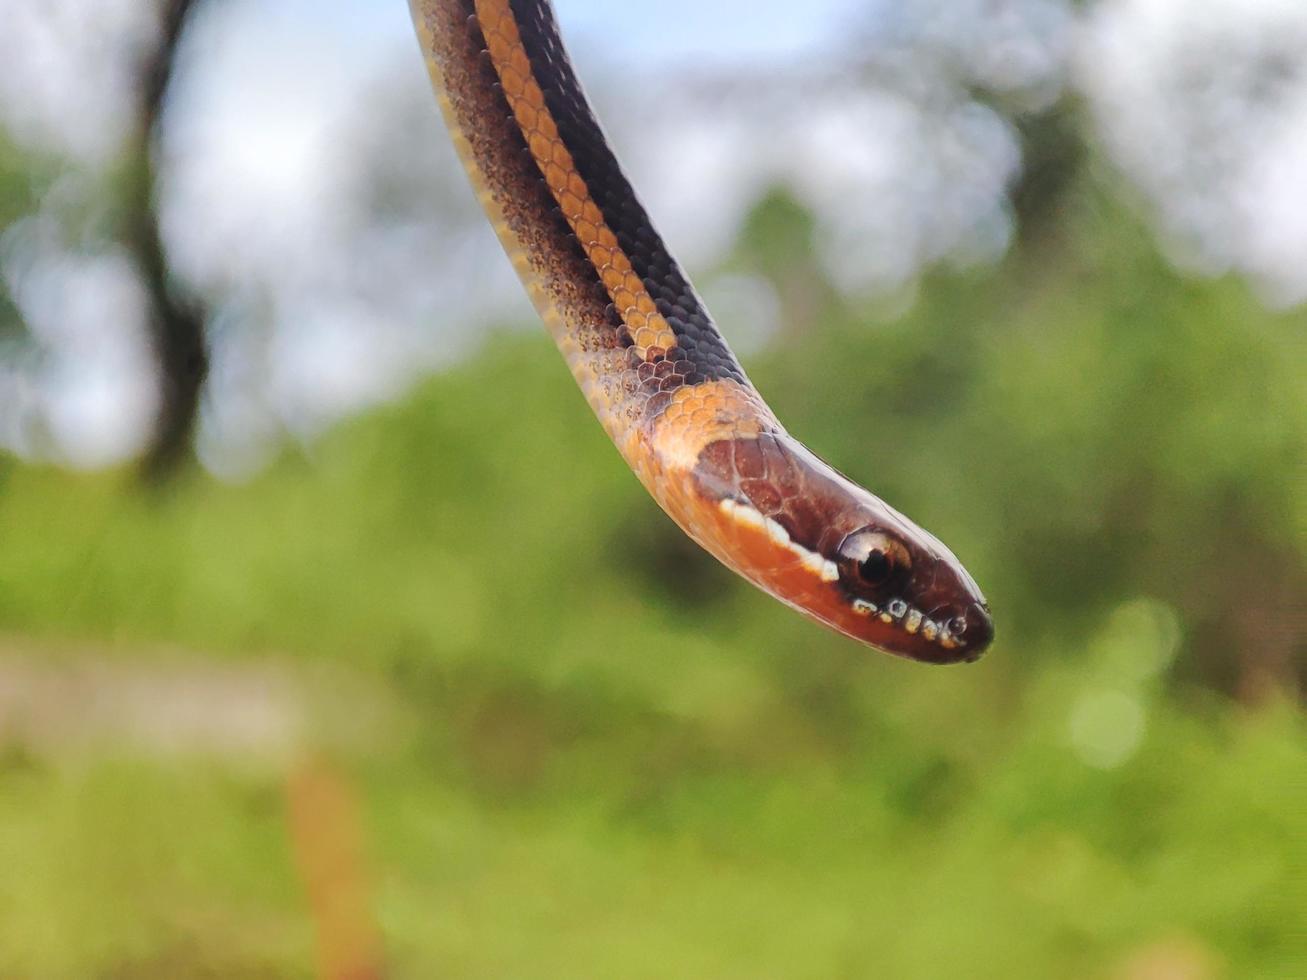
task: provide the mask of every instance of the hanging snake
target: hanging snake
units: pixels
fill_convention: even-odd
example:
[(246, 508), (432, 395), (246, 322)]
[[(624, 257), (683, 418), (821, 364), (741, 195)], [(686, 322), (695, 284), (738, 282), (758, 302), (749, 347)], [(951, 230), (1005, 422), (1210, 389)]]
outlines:
[(787, 433), (749, 381), (685, 274), (664, 245), (618, 163), (572, 69), (549, 0), (410, 0), (413, 18), (447, 126), (485, 210), (580, 387), (614, 444), (656, 501), (689, 536), (723, 563), (782, 602), (835, 630), (890, 653), (935, 663), (976, 660), (994, 635), (988, 606), (973, 579), (943, 543), (821, 460)]

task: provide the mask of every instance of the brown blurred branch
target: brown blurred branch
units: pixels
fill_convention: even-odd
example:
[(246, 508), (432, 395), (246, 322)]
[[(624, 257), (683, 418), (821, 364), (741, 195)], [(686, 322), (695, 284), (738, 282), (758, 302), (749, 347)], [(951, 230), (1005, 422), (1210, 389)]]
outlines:
[(324, 980), (378, 980), (385, 976), (381, 936), (372, 908), (371, 884), (367, 872), (363, 826), (355, 793), (341, 772), (323, 758), (307, 758), (292, 770), (286, 781), (288, 826), (292, 845), (316, 930), (319, 976)]
[(160, 231), (157, 204), (159, 130), (165, 95), (173, 75), (178, 46), (186, 21), (197, 5), (195, 0), (163, 0), (160, 10), (160, 30), (157, 44), (147, 53), (141, 65), (137, 127), (129, 151), (133, 164), (125, 201), (124, 242), (132, 251), (149, 298), (148, 326), (159, 375), (159, 406), (153, 439), (141, 466), (145, 478), (157, 482), (174, 472), (189, 456), (201, 392), (208, 365), (205, 337), (205, 313), (199, 301), (179, 295), (169, 282), (167, 259)]

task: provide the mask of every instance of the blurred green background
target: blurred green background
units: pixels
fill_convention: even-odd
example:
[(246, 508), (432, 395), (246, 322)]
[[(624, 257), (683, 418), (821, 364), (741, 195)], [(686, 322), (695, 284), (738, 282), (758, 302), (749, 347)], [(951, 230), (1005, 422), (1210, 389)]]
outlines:
[[(368, 112), (337, 114), (351, 134), (346, 179), (310, 178), (286, 120), (262, 118), (263, 135), (204, 134), (204, 62), (244, 63), (229, 47), (264, 26), (299, 79), (329, 61), (297, 18), (304, 5), (189, 5), (175, 50), (149, 14), (102, 15), (121, 39), (118, 114), (100, 145), (31, 87), (60, 71), (49, 50), (0, 106), (0, 271), (0, 726), (0, 977), (1098, 977), (1146, 980), (1307, 976), (1307, 316), (1293, 195), (1249, 200), (1293, 154), (1267, 135), (1307, 133), (1307, 72), (1282, 53), (1289, 7), (1239, 8), (1226, 47), (1191, 29), (1177, 68), (1122, 27), (1142, 4), (1010, 4), (1003, 64), (958, 63), (994, 11), (866, 13), (858, 42), (816, 39), (822, 66), (772, 36), (644, 92), (602, 55), (610, 10), (573, 24), (601, 107), (625, 102), (632, 169), (669, 167), (657, 105), (696, 106), (710, 128), (772, 97), (749, 82), (777, 62), (775, 89), (806, 93), (784, 118), (805, 119), (813, 102), (855, 107), (869, 93), (928, 134), (887, 173), (904, 188), (885, 227), (845, 228), (818, 189), (835, 178), (803, 160), (747, 172), (698, 162), (686, 181), (714, 181), (716, 237), (689, 245), (699, 282), (759, 387), (795, 435), (951, 543), (990, 596), (1000, 638), (978, 665), (933, 669), (877, 655), (813, 626), (736, 580), (686, 541), (625, 470), (512, 282), (446, 151), (402, 8), (367, 42), (402, 67), (341, 81)], [(251, 139), (250, 167), (284, 175), (251, 210), (275, 231), (219, 221), (242, 207), (192, 172), (223, 139)], [(1163, 66), (1138, 82), (1143, 118), (1114, 127), (1120, 92), (1077, 65), (1124, 35)], [(303, 255), (287, 214), (344, 213), (340, 253)], [(978, 118), (1002, 165), (988, 177), (945, 160)], [(313, 29), (356, 43), (371, 8), (340, 3)], [(87, 11), (66, 0), (25, 26), (46, 43)], [(248, 122), (273, 90), (249, 82), (225, 117)], [(1129, 140), (1154, 133), (1182, 142), (1161, 164)], [(210, 371), (190, 410), (181, 394), (203, 359)], [(655, 50), (645, 77), (697, 53)], [(751, 158), (747, 133), (731, 132), (725, 161)], [(650, 199), (673, 214), (682, 191), (674, 179)], [(1249, 234), (1279, 216), (1279, 253)], [(162, 65), (167, 85), (151, 95), (139, 65)], [(930, 171), (973, 208), (909, 176)]]

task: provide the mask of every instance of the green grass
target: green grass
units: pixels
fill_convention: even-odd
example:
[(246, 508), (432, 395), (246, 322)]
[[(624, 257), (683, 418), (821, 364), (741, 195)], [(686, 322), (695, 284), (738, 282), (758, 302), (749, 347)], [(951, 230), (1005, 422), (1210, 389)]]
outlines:
[[(9, 661), (53, 679), (96, 665), (107, 673), (101, 698), (120, 697), (119, 676), (196, 669), (204, 692), (207, 664), (259, 679), (271, 663), (304, 707), (295, 735), (266, 753), (226, 714), (213, 744), (154, 744), (107, 721), (79, 742), (32, 723), (12, 729), (0, 754), (0, 975), (30, 978), (308, 976), (314, 973), (313, 925), (286, 818), (285, 780), (302, 759), (327, 754), (361, 806), (373, 907), (394, 976), (1119, 977), (1158, 963), (1194, 976), (1291, 977), (1307, 974), (1307, 732), (1298, 709), (1276, 702), (1253, 711), (1176, 681), (1191, 650), (1189, 621), (1175, 600), (1141, 597), (1130, 572), (1067, 618), (1010, 617), (995, 652), (973, 668), (928, 669), (865, 653), (765, 601), (688, 548), (621, 467), (542, 340), (498, 342), (478, 361), (430, 384), (409, 402), (346, 427), (305, 458), (289, 456), (247, 486), (196, 478), (164, 497), (144, 497), (120, 474), (76, 476), (7, 463), (0, 492), (0, 625), (14, 637)], [(989, 588), (1035, 606), (1038, 586), (998, 570)], [(1015, 565), (985, 530), (973, 546), (990, 572)], [(967, 504), (924, 496), (939, 517), (963, 527)], [(911, 483), (911, 457), (886, 471), (890, 483)]]

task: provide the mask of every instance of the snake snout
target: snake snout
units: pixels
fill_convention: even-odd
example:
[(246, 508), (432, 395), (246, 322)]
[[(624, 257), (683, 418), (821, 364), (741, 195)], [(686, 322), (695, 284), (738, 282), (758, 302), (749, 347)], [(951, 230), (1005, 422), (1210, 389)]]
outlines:
[(968, 660), (977, 660), (994, 639), (994, 626), (992, 617), (986, 604), (982, 602), (975, 602), (968, 608), (961, 618), (963, 628), (960, 633), (966, 647)]

